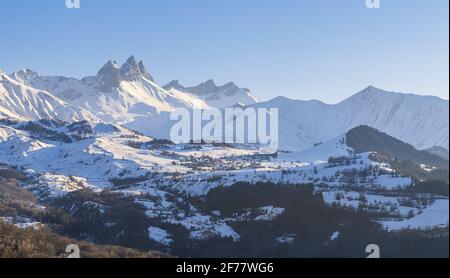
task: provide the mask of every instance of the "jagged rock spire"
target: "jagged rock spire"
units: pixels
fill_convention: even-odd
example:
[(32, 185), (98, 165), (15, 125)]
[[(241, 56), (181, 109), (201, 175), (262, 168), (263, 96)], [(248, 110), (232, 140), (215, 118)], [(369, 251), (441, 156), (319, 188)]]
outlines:
[(122, 81), (135, 81), (144, 78), (151, 81), (154, 81), (153, 77), (150, 74), (146, 68), (142, 60), (137, 62), (134, 56), (130, 56), (124, 64), (120, 68), (117, 63), (110, 60), (101, 68), (96, 77), (97, 81), (99, 84), (99, 89), (103, 91), (109, 91), (115, 87), (119, 87)]
[(97, 80), (99, 87), (100, 90), (105, 91), (110, 91), (112, 87), (113, 88), (115, 87), (119, 87), (122, 80), (120, 75), (119, 68), (116, 63), (109, 60), (99, 71), (97, 75)]
[(120, 74), (123, 79), (128, 81), (132, 81), (137, 80), (140, 76), (141, 78), (141, 72), (139, 68), (139, 66), (134, 56), (130, 56), (126, 62), (124, 63), (120, 69)]
[(146, 68), (142, 59), (140, 62), (139, 60), (138, 66), (141, 73), (143, 77), (151, 81), (154, 81), (153, 77), (151, 75)]

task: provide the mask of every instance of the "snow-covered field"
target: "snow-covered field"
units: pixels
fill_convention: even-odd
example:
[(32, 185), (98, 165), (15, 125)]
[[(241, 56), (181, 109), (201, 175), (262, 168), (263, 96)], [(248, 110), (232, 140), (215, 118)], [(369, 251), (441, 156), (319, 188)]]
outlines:
[(155, 241), (167, 246), (171, 244), (173, 241), (169, 233), (163, 229), (156, 227), (151, 226), (151, 227), (148, 228), (148, 233), (150, 238)]
[(427, 230), (438, 227), (439, 228), (448, 228), (449, 222), (449, 199), (439, 199), (435, 200), (433, 204), (427, 207), (420, 212), (416, 214), (412, 217), (408, 219), (403, 219), (398, 221), (394, 220), (385, 220), (380, 222), (386, 230), (391, 231), (410, 230), (408, 229), (419, 230)]

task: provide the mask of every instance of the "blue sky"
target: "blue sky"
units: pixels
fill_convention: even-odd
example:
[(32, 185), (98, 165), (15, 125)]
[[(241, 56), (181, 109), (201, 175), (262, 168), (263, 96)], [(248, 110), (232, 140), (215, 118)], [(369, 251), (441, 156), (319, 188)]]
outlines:
[(296, 99), (318, 99), (330, 103), (336, 103), (369, 85), (373, 85), (388, 90), (435, 95), (447, 99), (449, 94), (449, 0), (381, 0), (381, 9), (366, 9), (364, 0), (81, 0), (81, 10), (65, 9), (65, 0), (0, 0), (0, 68), (8, 72), (30, 67), (44, 75), (58, 74), (75, 77), (94, 75), (109, 58), (122, 64), (131, 53), (145, 61), (150, 71), (161, 85), (175, 78), (188, 87), (212, 78), (219, 84), (232, 81), (243, 87), (249, 88), (264, 101), (281, 94)]

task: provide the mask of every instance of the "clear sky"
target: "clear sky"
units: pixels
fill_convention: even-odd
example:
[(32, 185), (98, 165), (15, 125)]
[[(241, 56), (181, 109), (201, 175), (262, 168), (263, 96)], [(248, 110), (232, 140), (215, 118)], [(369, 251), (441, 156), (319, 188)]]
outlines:
[(297, 99), (318, 99), (330, 103), (336, 103), (370, 85), (387, 90), (434, 95), (449, 99), (449, 0), (381, 0), (381, 9), (366, 9), (365, 0), (81, 0), (81, 10), (66, 10), (65, 0), (0, 0), (0, 68), (8, 72), (28, 67), (44, 75), (62, 75), (74, 77), (93, 76), (109, 58), (122, 64), (131, 53), (144, 60), (151, 73), (161, 85), (175, 78), (188, 87), (211, 78), (220, 84), (230, 81), (251, 89), (255, 95), (265, 100), (281, 95)]

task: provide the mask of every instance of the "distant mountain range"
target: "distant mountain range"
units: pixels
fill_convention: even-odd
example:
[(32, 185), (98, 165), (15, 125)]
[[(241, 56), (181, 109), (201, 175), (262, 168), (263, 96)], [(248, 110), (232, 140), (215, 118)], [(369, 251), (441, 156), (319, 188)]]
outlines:
[(375, 128), (411, 145), (420, 150), (436, 147), (449, 148), (449, 101), (436, 97), (388, 92), (371, 86), (334, 106), (316, 100), (308, 101), (293, 100), (283, 97), (278, 97), (262, 103), (247, 89), (240, 88), (232, 82), (222, 86), (217, 86), (212, 79), (194, 87), (184, 87), (177, 81), (173, 81), (163, 87), (158, 85), (146, 68), (143, 61), (137, 61), (132, 55), (120, 68), (116, 62), (108, 61), (95, 76), (84, 77), (80, 80), (61, 76), (42, 76), (31, 70), (22, 70), (8, 75), (0, 70), (0, 116), (14, 118), (35, 120), (52, 118), (70, 122), (75, 120), (100, 121), (127, 126), (150, 136), (168, 139), (170, 126), (168, 113), (178, 107), (197, 108), (246, 106), (279, 109), (279, 130), (280, 150), (301, 151), (334, 138), (360, 125), (365, 125)]
[(251, 94), (250, 90), (246, 89), (240, 88), (232, 82), (226, 84), (222, 86), (217, 86), (213, 80), (209, 80), (197, 86), (187, 88), (181, 85), (178, 80), (174, 80), (163, 87), (170, 91), (175, 90), (179, 92), (189, 93), (199, 97), (206, 102), (209, 106), (213, 107), (222, 108), (232, 107), (236, 105), (244, 106), (248, 106), (254, 104), (258, 102), (257, 98)]

